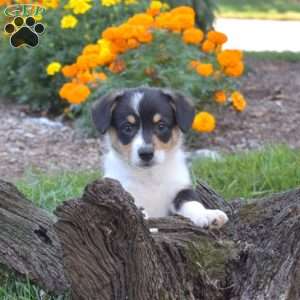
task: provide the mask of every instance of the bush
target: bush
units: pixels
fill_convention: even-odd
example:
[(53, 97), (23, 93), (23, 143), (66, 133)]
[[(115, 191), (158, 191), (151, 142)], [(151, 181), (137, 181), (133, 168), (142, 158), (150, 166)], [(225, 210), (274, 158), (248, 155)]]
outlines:
[[(1, 87), (0, 96), (9, 98), (13, 101), (29, 104), (33, 109), (46, 110), (51, 112), (60, 113), (68, 105), (59, 99), (57, 91), (62, 84), (64, 79), (62, 76), (49, 77), (45, 71), (47, 65), (53, 61), (57, 61), (63, 64), (68, 64), (74, 61), (84, 45), (96, 42), (99, 37), (99, 33), (108, 26), (118, 24), (133, 14), (139, 11), (145, 10), (149, 3), (148, 0), (139, 1), (135, 0), (99, 0), (95, 1), (87, 0), (76, 1), (72, 0), (36, 0), (48, 9), (43, 15), (41, 22), (47, 26), (38, 47), (34, 48), (21, 47), (13, 50), (9, 44), (9, 36), (4, 34), (4, 40), (0, 45), (1, 58), (0, 63), (0, 85)], [(199, 17), (199, 22), (204, 26), (210, 26), (213, 18), (212, 5), (206, 5), (214, 0), (202, 0), (196, 3), (202, 7)], [(73, 28), (61, 28), (61, 22), (63, 17), (73, 15), (73, 25), (74, 23), (74, 16), (78, 21)], [(183, 3), (193, 6), (193, 2), (189, 0), (173, 0), (169, 2), (171, 6), (176, 6)], [(0, 7), (6, 5), (16, 3), (28, 3), (27, 0), (21, 0), (15, 1), (8, 0), (0, 2)], [(64, 26), (72, 26), (72, 19), (65, 19)], [(12, 20), (3, 18), (0, 23), (1, 27), (7, 22)]]
[[(237, 78), (242, 74), (244, 69), (242, 52), (234, 50), (222, 50), (223, 44), (227, 41), (227, 37), (223, 33), (212, 31), (205, 33), (195, 26), (195, 14), (192, 8), (184, 6), (176, 8), (166, 12), (160, 12), (164, 7), (157, 1), (144, 13), (136, 14), (120, 25), (109, 27), (102, 32), (102, 37), (97, 44), (87, 44), (72, 65), (63, 66), (62, 73), (70, 80), (62, 86), (59, 92), (61, 97), (71, 103), (70, 110), (84, 108), (80, 124), (89, 124), (88, 115), (90, 103), (110, 90), (117, 88), (134, 87), (142, 85), (167, 87), (180, 90), (194, 99), (197, 110), (213, 110), (213, 107), (220, 104), (234, 107), (238, 111), (244, 111), (246, 104), (245, 98), (237, 91)], [(203, 132), (211, 132), (215, 127), (215, 120), (212, 114), (205, 112), (199, 112), (194, 119), (193, 129)]]

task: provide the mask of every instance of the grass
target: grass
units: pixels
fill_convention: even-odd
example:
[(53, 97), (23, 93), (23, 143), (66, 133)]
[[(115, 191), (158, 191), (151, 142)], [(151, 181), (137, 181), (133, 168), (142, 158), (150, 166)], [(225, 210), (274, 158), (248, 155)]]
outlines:
[(219, 161), (205, 160), (201, 160), (193, 162), (192, 171), (195, 179), (200, 178), (205, 181), (227, 200), (237, 198), (253, 198), (265, 196), (274, 193), (291, 189), (296, 187), (300, 187), (300, 150), (292, 150), (286, 146), (278, 146), (274, 147), (269, 147), (263, 150), (259, 151), (230, 155)]
[[(263, 197), (269, 194), (286, 190), (300, 186), (300, 150), (292, 150), (285, 146), (278, 146), (274, 147), (269, 147), (263, 150), (233, 155), (226, 155), (222, 160), (216, 161), (208, 159), (194, 161), (192, 165), (192, 174), (195, 181), (200, 179), (205, 181), (226, 199)], [(36, 173), (30, 173), (22, 180), (17, 183), (17, 187), (30, 199), (35, 202), (38, 206), (51, 211), (60, 203), (64, 200), (80, 196), (86, 184), (100, 177), (98, 172), (82, 172), (80, 173), (64, 173), (57, 176), (52, 176)], [(27, 283), (21, 283), (17, 281), (11, 276), (1, 276), (0, 272), (0, 300), (34, 300), (38, 298), (39, 289)], [(48, 297), (47, 300), (53, 299), (57, 299)], [(59, 299), (68, 299), (66, 297)]]
[(262, 19), (285, 20), (300, 20), (300, 4), (299, 0), (270, 0), (266, 1), (254, 0), (218, 0), (218, 5), (219, 11), (217, 15), (221, 17), (227, 18)]
[(282, 51), (284, 52), (268, 51), (257, 52), (253, 51), (245, 51), (245, 57), (251, 57), (260, 60), (279, 61), (295, 62), (299, 62), (300, 60), (300, 52)]

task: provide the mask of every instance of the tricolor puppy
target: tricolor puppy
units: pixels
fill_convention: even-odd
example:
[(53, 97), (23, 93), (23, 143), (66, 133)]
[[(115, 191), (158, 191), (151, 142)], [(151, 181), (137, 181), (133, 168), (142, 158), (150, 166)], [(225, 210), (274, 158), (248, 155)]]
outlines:
[(103, 157), (104, 176), (118, 180), (128, 192), (132, 194), (138, 207), (143, 208), (149, 217), (162, 217), (171, 214), (179, 214), (191, 219), (197, 225), (203, 227), (221, 227), (228, 219), (225, 213), (219, 210), (206, 209), (201, 203), (197, 201), (197, 197), (191, 186), (191, 178), (185, 161), (185, 157), (182, 147), (183, 134), (190, 128), (194, 117), (194, 109), (189, 100), (179, 93), (161, 89), (141, 87), (143, 88), (127, 89), (110, 93), (101, 98), (94, 106), (92, 110), (92, 117), (96, 127), (104, 137), (108, 147), (108, 151)]

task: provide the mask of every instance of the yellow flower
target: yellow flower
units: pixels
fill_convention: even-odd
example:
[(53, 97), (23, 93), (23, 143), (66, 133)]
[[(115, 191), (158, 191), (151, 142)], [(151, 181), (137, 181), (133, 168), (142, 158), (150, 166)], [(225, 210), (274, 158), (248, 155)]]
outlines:
[(216, 102), (220, 104), (224, 104), (225, 103), (227, 99), (225, 91), (221, 90), (220, 91), (216, 91), (214, 94), (214, 98)]
[(202, 31), (203, 30), (201, 30), (197, 28), (188, 28), (190, 29), (186, 29), (183, 33), (183, 41), (187, 44), (199, 44), (203, 39), (204, 35)]
[(193, 122), (192, 127), (195, 131), (206, 133), (212, 132), (215, 128), (216, 127), (216, 123), (215, 119), (213, 115), (207, 112), (199, 112), (195, 117)]
[(244, 97), (240, 92), (236, 91), (234, 91), (231, 95), (232, 103), (233, 107), (238, 111), (240, 112), (244, 111), (247, 105), (247, 103)]
[(61, 20), (61, 28), (66, 29), (70, 28), (74, 28), (76, 26), (78, 22), (77, 18), (71, 15), (68, 15), (64, 16)]
[(196, 70), (198, 74), (203, 76), (207, 77), (213, 74), (213, 68), (212, 64), (203, 64), (201, 63), (197, 65)]
[(69, 8), (72, 9), (75, 14), (83, 14), (87, 12), (92, 6), (90, 4), (91, 0), (69, 0), (69, 1), (65, 8)]
[(48, 75), (53, 76), (54, 74), (59, 72), (61, 68), (61, 64), (58, 62), (55, 61), (53, 62), (48, 65), (46, 70)]
[(116, 5), (120, 3), (120, 0), (101, 0), (101, 4), (104, 6), (108, 7)]

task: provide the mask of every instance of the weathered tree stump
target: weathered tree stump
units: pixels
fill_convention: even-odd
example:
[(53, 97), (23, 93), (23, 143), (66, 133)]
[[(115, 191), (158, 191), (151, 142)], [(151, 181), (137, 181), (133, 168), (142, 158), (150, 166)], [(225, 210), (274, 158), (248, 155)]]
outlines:
[[(221, 231), (210, 231), (196, 227), (188, 220), (181, 217), (174, 217), (144, 220), (142, 214), (133, 203), (132, 197), (114, 180), (105, 179), (97, 181), (87, 186), (81, 198), (68, 201), (56, 209), (58, 221), (54, 225), (57, 237), (50, 221), (46, 236), (51, 236), (51, 241), (56, 241), (57, 254), (61, 245), (63, 252), (63, 262), (65, 275), (70, 285), (71, 299), (98, 300), (115, 299), (119, 300), (204, 299), (215, 300), (224, 299), (245, 300), (276, 299), (296, 300), (300, 298), (300, 189), (295, 190), (254, 201), (233, 201), (230, 205), (208, 187), (199, 183), (197, 187), (199, 198), (208, 208), (219, 208), (229, 213), (230, 221)], [(0, 200), (5, 199), (7, 204), (3, 207), (0, 202), (0, 252), (8, 245), (8, 234), (4, 234), (2, 228), (8, 222), (13, 224), (11, 220), (2, 219), (3, 211), (19, 210), (15, 203), (24, 201), (18, 191), (10, 192), (8, 198), (4, 186), (0, 183)], [(38, 254), (32, 262), (27, 258), (25, 268), (20, 270), (14, 266), (24, 259), (18, 251), (13, 261), (1, 258), (1, 263), (12, 268), (18, 273), (25, 274), (24, 269), (29, 270), (38, 258)], [(21, 242), (30, 245), (31, 239), (40, 238), (34, 233), (25, 235)], [(45, 283), (32, 276), (28, 276), (45, 289)], [(16, 226), (13, 235), (22, 234), (20, 226)], [(55, 290), (46, 286), (48, 291), (58, 294), (63, 288)], [(37, 245), (30, 249), (37, 252), (41, 251)], [(32, 207), (31, 213), (37, 214), (37, 209)], [(66, 288), (65, 279), (63, 284), (58, 286)], [(62, 262), (59, 258), (57, 264), (61, 266)], [(38, 209), (38, 214), (45, 214)]]
[(62, 251), (55, 231), (53, 225), (55, 221), (54, 217), (41, 209), (35, 207), (33, 203), (29, 201), (11, 184), (0, 180), (0, 268), (4, 266), (10, 270), (21, 276), (26, 277), (47, 291), (57, 295), (62, 294), (68, 287), (68, 283), (64, 275), (64, 270), (62, 260)]

